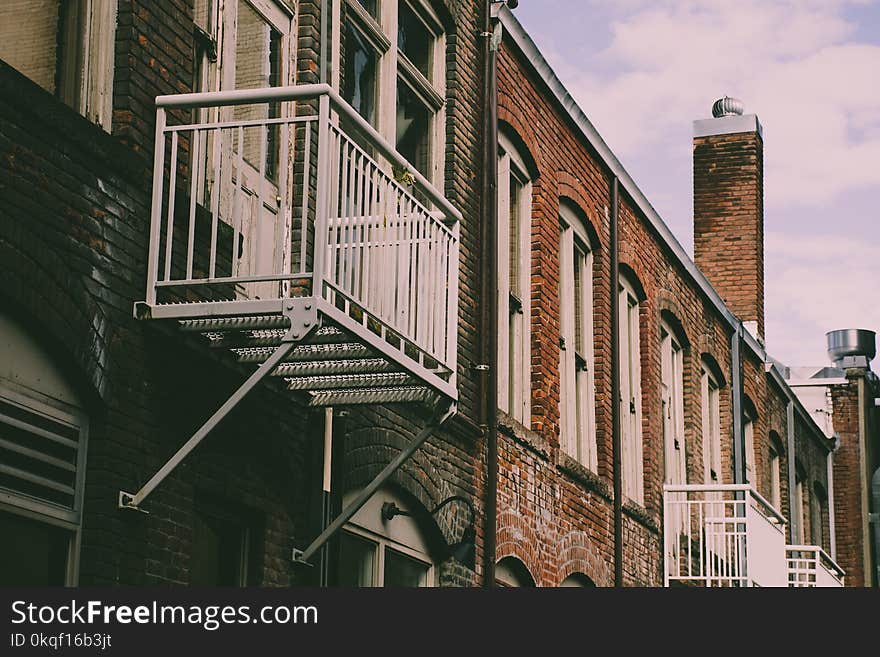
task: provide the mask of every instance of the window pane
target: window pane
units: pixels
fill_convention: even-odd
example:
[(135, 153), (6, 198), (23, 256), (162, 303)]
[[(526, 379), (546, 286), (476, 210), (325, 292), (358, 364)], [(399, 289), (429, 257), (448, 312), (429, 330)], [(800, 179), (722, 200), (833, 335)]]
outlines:
[[(281, 85), (281, 35), (257, 12), (244, 0), (239, 0), (236, 40), (235, 67), (235, 89), (257, 89)], [(278, 161), (278, 125), (268, 129), (264, 127), (253, 127), (244, 129), (244, 159), (255, 168), (259, 169), (264, 138), (266, 150), (265, 170), (267, 178), (274, 179)], [(280, 117), (280, 103), (235, 106), (234, 114), (235, 120), (259, 120)]]
[(582, 356), (585, 352), (585, 336), (584, 331), (585, 309), (583, 306), (583, 289), (584, 263), (585, 258), (583, 252), (579, 249), (575, 247), (574, 260), (574, 297), (575, 319), (575, 348)]
[(509, 285), (511, 293), (522, 301), (522, 293), (520, 283), (520, 207), (522, 196), (522, 185), (512, 173), (510, 177), (509, 208), (509, 268), (510, 278)]
[(422, 101), (405, 82), (398, 78), (397, 89), (396, 140), (396, 149), (405, 158), (423, 175), (428, 177), (429, 151), (429, 131), (432, 113)]
[(398, 27), (398, 47), (406, 56), (409, 61), (430, 81), (431, 49), (434, 37), (425, 25), (406, 2), (401, 2), (399, 6)]
[(0, 556), (0, 586), (61, 586), (65, 584), (70, 533), (50, 525), (8, 513), (0, 513)]
[(427, 577), (428, 565), (388, 548), (385, 553), (384, 587), (422, 587), (427, 585)]
[(58, 0), (42, 0), (28, 3), (28, 8), (22, 3), (0, 2), (0, 58), (51, 93), (55, 91), (60, 8)]
[(376, 90), (379, 55), (369, 44), (360, 32), (350, 22), (346, 22), (345, 51), (345, 58), (343, 74), (342, 91), (343, 98), (371, 125), (376, 126), (376, 113), (377, 97)]
[(376, 545), (370, 541), (343, 531), (340, 543), (340, 562), (338, 582), (340, 586), (353, 587), (370, 587), (375, 585), (374, 576)]
[(195, 517), (192, 548), (190, 581), (192, 585), (223, 586), (239, 586), (246, 583), (246, 554), (247, 536), (246, 529), (230, 519), (225, 519), (197, 513)]

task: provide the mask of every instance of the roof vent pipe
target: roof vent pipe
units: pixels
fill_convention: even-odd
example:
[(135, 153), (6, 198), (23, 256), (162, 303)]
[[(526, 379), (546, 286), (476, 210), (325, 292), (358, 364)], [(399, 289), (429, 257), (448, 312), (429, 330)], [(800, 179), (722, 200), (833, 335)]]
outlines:
[(743, 115), (744, 111), (744, 105), (741, 100), (727, 96), (724, 97), (715, 101), (712, 108), (712, 114), (714, 118), (719, 118), (727, 116), (739, 115)]
[(841, 329), (826, 333), (828, 355), (835, 367), (846, 368), (868, 368), (870, 361), (876, 356), (876, 335), (874, 331), (863, 329)]

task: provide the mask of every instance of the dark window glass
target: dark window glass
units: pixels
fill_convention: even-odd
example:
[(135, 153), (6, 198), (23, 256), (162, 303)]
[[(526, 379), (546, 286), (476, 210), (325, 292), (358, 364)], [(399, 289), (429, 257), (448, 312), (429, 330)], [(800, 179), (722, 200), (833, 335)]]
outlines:
[(374, 570), (376, 545), (370, 541), (343, 531), (340, 542), (340, 550), (339, 585), (349, 587), (369, 587), (374, 585)]
[(50, 525), (9, 513), (0, 513), (0, 586), (64, 586), (66, 578), (67, 562), (71, 536), (70, 532)]
[(427, 566), (421, 562), (388, 548), (385, 552), (384, 581), (384, 587), (420, 587), (426, 585)]
[(342, 96), (368, 123), (376, 126), (376, 111), (377, 97), (376, 88), (379, 56), (362, 35), (351, 23), (347, 21), (346, 26), (345, 55)]
[(248, 530), (240, 524), (232, 520), (204, 514), (197, 513), (195, 518), (190, 580), (192, 585), (223, 586), (239, 586), (247, 583), (248, 541)]
[(428, 177), (429, 150), (429, 132), (431, 113), (424, 103), (412, 90), (406, 83), (398, 78), (397, 93), (396, 136), (396, 149), (405, 158), (423, 175)]
[(358, 0), (358, 3), (373, 17), (378, 20), (378, 0)]
[(431, 47), (434, 37), (425, 25), (406, 2), (401, 2), (398, 11), (398, 48), (416, 68), (430, 81), (431, 53)]

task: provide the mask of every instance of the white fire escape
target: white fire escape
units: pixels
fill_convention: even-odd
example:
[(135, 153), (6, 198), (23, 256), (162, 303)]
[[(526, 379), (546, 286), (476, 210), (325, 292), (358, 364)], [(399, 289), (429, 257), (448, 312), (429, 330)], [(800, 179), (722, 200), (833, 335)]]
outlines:
[(280, 380), (293, 399), (306, 406), (407, 403), (419, 405), (434, 415), (427, 429), (417, 436), (411, 453), (455, 409), (460, 213), (326, 84), (158, 97), (151, 225), (145, 301), (134, 306), (138, 319), (168, 322), (236, 361), (257, 366), (249, 378), (155, 476), (135, 494), (120, 493), (120, 506), (134, 509), (262, 378)]

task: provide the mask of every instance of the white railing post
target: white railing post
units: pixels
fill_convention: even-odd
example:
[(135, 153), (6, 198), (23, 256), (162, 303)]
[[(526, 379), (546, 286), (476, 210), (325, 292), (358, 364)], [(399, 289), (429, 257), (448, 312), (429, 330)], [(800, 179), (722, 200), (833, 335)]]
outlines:
[(449, 257), (450, 258), (447, 306), (446, 342), (447, 346), (446, 357), (447, 364), (451, 370), (450, 383), (456, 385), (457, 373), (458, 314), (459, 278), (460, 222), (456, 222), (452, 229), (451, 247)]
[[(318, 145), (316, 171), (316, 204), (313, 249), (313, 262), (312, 295), (316, 297), (323, 297), (323, 287), (325, 271), (325, 262), (328, 239), (329, 203), (331, 173), (330, 168), (330, 96), (323, 92), (319, 97), (318, 132)], [(303, 230), (308, 230), (304, 216), (303, 221)], [(304, 193), (308, 193), (307, 188)]]
[[(157, 107), (154, 150), (153, 187), (148, 259), (147, 263), (146, 300), (147, 305), (154, 305), (156, 301), (156, 285), (159, 262), (159, 245), (161, 226), (164, 174), (165, 137), (164, 132), (166, 124), (166, 112), (164, 108)], [(172, 162), (170, 166), (175, 167), (177, 162)]]

